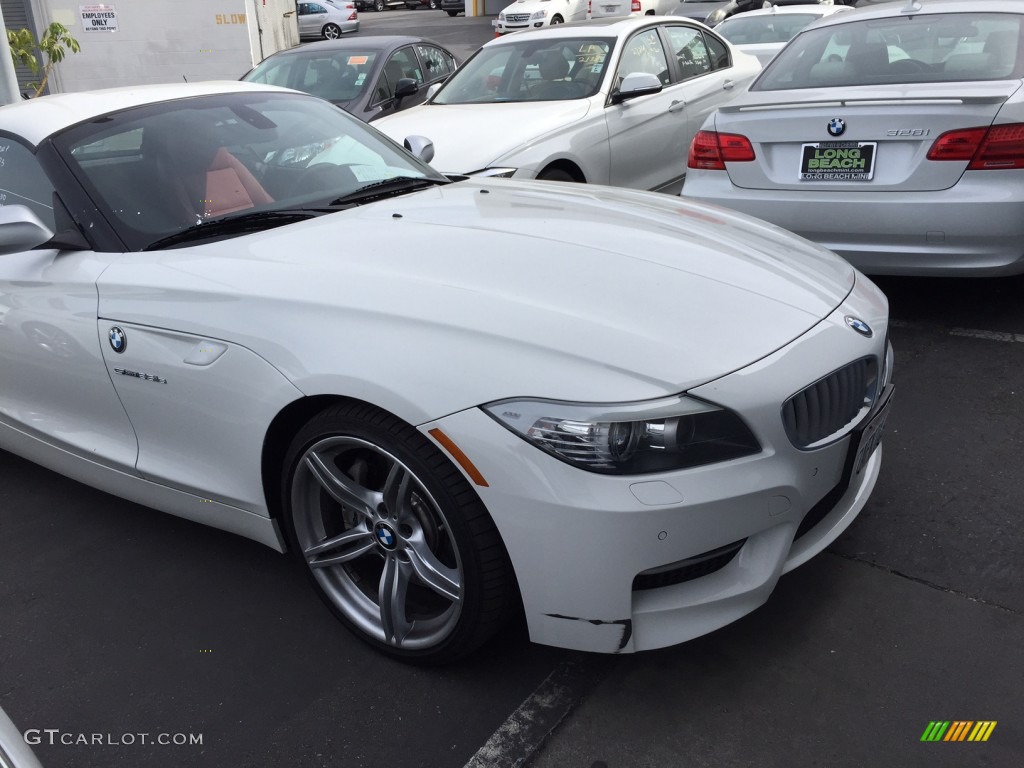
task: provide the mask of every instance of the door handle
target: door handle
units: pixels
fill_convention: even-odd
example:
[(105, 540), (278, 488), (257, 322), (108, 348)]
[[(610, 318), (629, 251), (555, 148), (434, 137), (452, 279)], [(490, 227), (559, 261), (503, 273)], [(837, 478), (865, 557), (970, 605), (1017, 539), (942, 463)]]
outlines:
[(679, 112), (685, 108), (686, 104), (685, 100), (673, 100), (667, 110), (671, 113)]
[(734, 81), (730, 80), (726, 80), (723, 84), (723, 89), (728, 90), (732, 89), (735, 85)]

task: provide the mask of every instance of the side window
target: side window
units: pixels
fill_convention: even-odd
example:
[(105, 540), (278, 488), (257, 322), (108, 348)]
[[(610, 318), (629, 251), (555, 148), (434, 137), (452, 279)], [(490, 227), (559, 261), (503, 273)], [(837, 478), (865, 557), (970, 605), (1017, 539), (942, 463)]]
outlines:
[(53, 188), (34, 155), (23, 145), (5, 137), (0, 137), (0, 205), (25, 205), (37, 215), (44, 224), (53, 229), (55, 225), (53, 207)]
[(731, 63), (728, 48), (720, 39), (712, 35), (705, 34), (704, 38), (707, 48), (712, 70), (718, 70), (730, 67)]
[(309, 3), (299, 3), (298, 6), (297, 12), (299, 16), (309, 15), (313, 12)]
[(432, 82), (448, 76), (454, 70), (454, 62), (446, 53), (435, 47), (421, 44), (415, 47), (423, 66), (425, 82)]
[(666, 30), (670, 48), (676, 61), (680, 80), (685, 81), (709, 72), (712, 68), (712, 60), (704, 41), (704, 37), (699, 30), (690, 27), (680, 26), (668, 26)]
[(619, 62), (616, 74), (615, 87), (617, 89), (626, 75), (641, 72), (652, 74), (658, 77), (662, 84), (667, 85), (670, 81), (668, 66), (663, 47), (657, 29), (649, 29), (633, 36), (626, 44)]
[(275, 85), (289, 87), (291, 80), (291, 73), (296, 64), (299, 60), (299, 57), (293, 56), (286, 56), (263, 69), (255, 76), (251, 78), (251, 82)]
[(394, 90), (399, 79), (410, 78), (422, 85), (424, 80), (419, 64), (411, 48), (402, 48), (394, 53), (387, 61), (384, 66), (384, 70), (378, 81), (376, 104), (394, 97)]

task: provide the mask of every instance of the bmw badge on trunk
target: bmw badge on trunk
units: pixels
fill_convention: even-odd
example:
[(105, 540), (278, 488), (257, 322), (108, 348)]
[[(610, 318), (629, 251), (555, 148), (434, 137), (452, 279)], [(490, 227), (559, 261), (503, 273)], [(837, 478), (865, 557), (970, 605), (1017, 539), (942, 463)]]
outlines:
[(830, 120), (827, 126), (827, 130), (829, 135), (837, 137), (842, 135), (846, 129), (846, 122), (842, 119), (837, 117)]

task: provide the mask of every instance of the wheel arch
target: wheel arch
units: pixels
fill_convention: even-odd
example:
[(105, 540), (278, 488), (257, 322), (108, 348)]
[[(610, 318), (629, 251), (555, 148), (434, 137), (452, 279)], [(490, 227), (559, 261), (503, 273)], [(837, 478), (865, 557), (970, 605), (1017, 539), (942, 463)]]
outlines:
[[(273, 419), (265, 432), (261, 456), (261, 471), (264, 493), (271, 519), (280, 523), (283, 514), (282, 501), (282, 466), (292, 440), (303, 426), (317, 414), (332, 405), (343, 402), (363, 402), (356, 399), (338, 395), (314, 395), (301, 398), (286, 405)], [(288, 542), (282, 536), (282, 544), (287, 550)]]
[(556, 159), (546, 164), (541, 171), (537, 174), (537, 178), (541, 178), (546, 173), (552, 170), (561, 170), (573, 177), (573, 180), (579, 183), (587, 183), (587, 178), (581, 167), (571, 160), (565, 159)]

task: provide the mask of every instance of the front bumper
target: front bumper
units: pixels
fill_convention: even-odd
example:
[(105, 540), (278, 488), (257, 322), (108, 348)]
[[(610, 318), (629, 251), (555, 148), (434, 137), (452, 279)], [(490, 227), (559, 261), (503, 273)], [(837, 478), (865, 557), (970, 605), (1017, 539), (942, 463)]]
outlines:
[[(876, 449), (857, 474), (852, 474), (851, 447), (858, 439), (854, 431), (817, 450), (797, 450), (786, 436), (780, 413), (782, 402), (818, 378), (862, 356), (884, 357), (888, 307), (878, 290), (861, 277), (852, 295), (832, 315), (790, 344), (750, 366), (690, 391), (695, 395), (736, 411), (748, 424), (763, 445), (762, 453), (733, 461), (669, 473), (629, 477), (592, 474), (570, 466), (540, 451), (475, 408), (420, 426), (424, 432), (439, 426), (468, 456), (490, 485), (476, 488), (502, 536), (516, 572), (532, 640), (544, 644), (589, 651), (628, 652), (668, 646), (705, 634), (745, 615), (766, 601), (780, 574), (808, 560), (839, 536), (863, 508), (877, 480), (882, 452)], [(876, 333), (869, 339), (852, 332), (843, 319), (849, 313), (866, 320)], [(798, 530), (809, 513), (818, 521), (797, 538)], [(871, 412), (853, 426), (861, 429), (874, 416)]]
[(791, 231), (838, 253), (859, 269), (870, 274), (995, 276), (1024, 273), (1024, 171), (1008, 170), (966, 172), (957, 184), (946, 190), (911, 192), (835, 191), (782, 189), (747, 189), (733, 185), (727, 172), (689, 169), (682, 194), (687, 197), (727, 207), (764, 220)]

